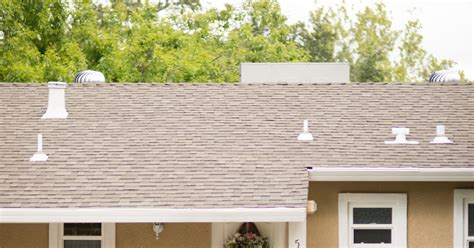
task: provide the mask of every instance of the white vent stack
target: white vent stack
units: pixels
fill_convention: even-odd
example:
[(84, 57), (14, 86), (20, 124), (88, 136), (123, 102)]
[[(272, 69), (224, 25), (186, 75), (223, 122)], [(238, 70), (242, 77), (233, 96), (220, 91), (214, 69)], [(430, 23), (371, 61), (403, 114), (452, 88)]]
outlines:
[(446, 137), (445, 132), (445, 126), (443, 125), (437, 125), (436, 128), (436, 137), (429, 143), (436, 144), (449, 144), (454, 143)]
[(43, 161), (47, 161), (48, 157), (45, 153), (43, 153), (42, 149), (43, 145), (42, 138), (42, 134), (38, 134), (37, 139), (37, 151), (31, 158), (30, 156), (30, 161), (33, 162)]
[(286, 83), (290, 84), (301, 83), (350, 83), (350, 67), (348, 63), (241, 63), (240, 68), (241, 83)]
[(48, 105), (47, 109), (45, 113), (42, 117), (42, 119), (53, 118), (67, 118), (68, 114), (68, 113), (65, 106), (65, 93), (66, 83), (62, 82), (48, 82), (49, 93), (48, 100)]
[(410, 129), (408, 128), (392, 128), (392, 134), (396, 136), (394, 141), (385, 141), (385, 144), (419, 144), (419, 142), (417, 141), (408, 141), (406, 138), (407, 135), (409, 135)]
[(309, 131), (308, 124), (308, 120), (304, 120), (303, 130), (304, 131), (300, 133), (297, 138), (300, 141), (313, 141), (313, 137), (311, 133)]

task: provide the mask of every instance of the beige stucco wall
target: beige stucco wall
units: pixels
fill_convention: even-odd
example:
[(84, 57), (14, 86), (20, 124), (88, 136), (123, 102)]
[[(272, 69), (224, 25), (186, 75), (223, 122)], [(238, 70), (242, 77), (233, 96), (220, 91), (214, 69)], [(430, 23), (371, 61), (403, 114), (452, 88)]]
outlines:
[(149, 224), (116, 224), (116, 248), (149, 248), (153, 247), (168, 248), (209, 248), (211, 244), (211, 224), (206, 223), (202, 224), (192, 223), (178, 223), (180, 224), (165, 223), (163, 232), (160, 235), (160, 240), (155, 240), (155, 234), (152, 229), (152, 224), (148, 223)]
[(408, 246), (413, 248), (418, 247), (443, 248), (452, 247), (453, 225), (453, 189), (469, 188), (474, 189), (474, 183), (439, 183), (417, 182), (311, 182), (309, 192), (309, 200), (316, 200), (318, 208), (315, 214), (308, 216), (307, 230), (308, 240), (308, 247), (313, 248), (327, 248), (338, 247), (338, 193), (407, 193), (408, 201)]
[(48, 233), (49, 229), (48, 224), (0, 224), (0, 248), (48, 248)]
[[(205, 223), (206, 224), (183, 223), (176, 224), (166, 223), (158, 241), (155, 238), (155, 234), (152, 229), (152, 224), (148, 223), (146, 224), (116, 224), (116, 248), (149, 248), (153, 247), (168, 248), (209, 248), (211, 243), (211, 224)], [(48, 233), (49, 229), (48, 224), (0, 224), (0, 248), (48, 248)]]

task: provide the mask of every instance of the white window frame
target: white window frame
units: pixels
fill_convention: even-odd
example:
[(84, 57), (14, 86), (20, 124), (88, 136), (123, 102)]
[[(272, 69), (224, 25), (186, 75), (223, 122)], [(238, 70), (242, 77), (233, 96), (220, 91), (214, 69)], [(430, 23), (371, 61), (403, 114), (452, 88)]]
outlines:
[(466, 248), (468, 247), (468, 241), (474, 242), (474, 236), (468, 237), (468, 204), (474, 204), (474, 189), (458, 189), (454, 191), (454, 195), (453, 218), (453, 247)]
[[(341, 193), (339, 196), (339, 247), (343, 248), (354, 247), (395, 247), (400, 248), (407, 247), (407, 194), (377, 193)], [(392, 208), (392, 224), (383, 225), (363, 224), (353, 224), (353, 216), (352, 210), (354, 207), (359, 208)], [(383, 245), (379, 244), (353, 244), (353, 228), (364, 229), (391, 229), (392, 238), (391, 239), (392, 243)]]
[(115, 248), (115, 223), (101, 223), (101, 236), (64, 236), (64, 223), (49, 223), (49, 248), (63, 248), (64, 240), (101, 240), (101, 248)]

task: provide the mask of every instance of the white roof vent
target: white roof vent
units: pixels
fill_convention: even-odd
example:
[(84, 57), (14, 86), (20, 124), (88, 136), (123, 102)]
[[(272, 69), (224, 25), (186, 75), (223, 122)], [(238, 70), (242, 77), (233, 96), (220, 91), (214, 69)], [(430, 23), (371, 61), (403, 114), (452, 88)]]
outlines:
[(66, 83), (62, 82), (48, 82), (49, 93), (48, 100), (48, 105), (47, 109), (45, 113), (42, 117), (42, 119), (51, 118), (67, 118), (68, 114), (68, 113), (65, 107), (65, 93)]
[(98, 71), (88, 70), (84, 70), (77, 73), (74, 80), (75, 83), (104, 83), (105, 81), (105, 79), (104, 74)]
[(43, 154), (42, 147), (42, 134), (38, 134), (37, 139), (38, 144), (37, 145), (37, 151), (31, 158), (30, 156), (30, 161), (33, 162), (43, 161), (47, 161), (48, 157), (44, 152)]
[(311, 141), (313, 140), (313, 136), (312, 135), (308, 130), (308, 120), (304, 120), (304, 123), (303, 132), (300, 133), (297, 138), (300, 141)]
[(417, 141), (409, 141), (406, 139), (406, 135), (409, 135), (409, 128), (392, 128), (392, 134), (395, 135), (396, 135), (395, 140), (391, 141), (385, 141), (385, 144), (419, 144), (419, 142)]
[(436, 71), (430, 75), (429, 80), (431, 82), (460, 82), (460, 76), (458, 72), (457, 71), (449, 70), (439, 70), (441, 71)]
[(453, 143), (452, 141), (448, 139), (445, 135), (445, 126), (443, 125), (437, 125), (436, 128), (436, 137), (429, 143), (436, 144), (448, 144)]

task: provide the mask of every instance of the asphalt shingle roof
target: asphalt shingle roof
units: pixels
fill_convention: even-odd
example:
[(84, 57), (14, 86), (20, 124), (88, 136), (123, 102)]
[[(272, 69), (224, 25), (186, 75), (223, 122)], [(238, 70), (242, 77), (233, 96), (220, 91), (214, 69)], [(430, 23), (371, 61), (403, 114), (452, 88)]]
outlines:
[[(306, 207), (308, 185), (306, 167), (455, 167), (474, 168), (474, 86), (470, 84), (332, 84), (323, 85), (302, 84), (120, 84), (70, 85), (66, 90), (67, 119), (40, 119), (47, 107), (48, 89), (46, 84), (0, 84), (0, 207), (146, 207), (163, 208)], [(394, 140), (390, 129), (397, 126), (410, 127), (408, 139), (421, 141), (419, 145), (385, 145), (384, 140)], [(35, 150), (37, 133), (43, 133), (44, 151), (49, 157), (47, 162), (28, 162)], [(448, 145), (430, 145), (438, 123), (446, 125), (446, 134), (455, 143)], [(296, 141), (304, 119), (308, 119), (315, 140), (309, 143)]]

